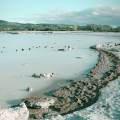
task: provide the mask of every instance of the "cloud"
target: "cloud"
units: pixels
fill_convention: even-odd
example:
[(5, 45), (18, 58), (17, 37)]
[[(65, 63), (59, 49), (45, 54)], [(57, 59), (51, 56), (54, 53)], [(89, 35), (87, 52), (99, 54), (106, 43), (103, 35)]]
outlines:
[(100, 7), (88, 9), (82, 11), (68, 12), (62, 12), (60, 13), (52, 12), (48, 14), (39, 14), (35, 15), (31, 18), (26, 19), (26, 21), (29, 21), (37, 23), (50, 23), (67, 24), (77, 24), (81, 25), (86, 24), (99, 24), (116, 25), (120, 25), (120, 6), (112, 6), (110, 7)]

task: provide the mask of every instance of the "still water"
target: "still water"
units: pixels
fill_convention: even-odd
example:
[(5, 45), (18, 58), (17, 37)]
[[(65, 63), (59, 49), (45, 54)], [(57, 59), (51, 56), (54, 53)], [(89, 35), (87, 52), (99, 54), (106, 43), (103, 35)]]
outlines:
[[(33, 88), (33, 92), (42, 90), (49, 87), (53, 84), (58, 82), (76, 78), (76, 77), (81, 76), (91, 68), (97, 61), (97, 57), (98, 53), (94, 51), (89, 49), (89, 46), (99, 43), (110, 42), (116, 42), (120, 40), (120, 34), (118, 33), (103, 33), (81, 32), (55, 32), (51, 33), (39, 32), (29, 32), (27, 33), (23, 32), (19, 34), (14, 34), (2, 33), (1, 31), (0, 36), (0, 104), (3, 105), (8, 105), (14, 100), (24, 98), (24, 97), (29, 95), (30, 94), (24, 90), (28, 87), (28, 86)], [(52, 73), (52, 71), (55, 75), (55, 77), (50, 80), (41, 78), (42, 79), (35, 79), (30, 76), (34, 73), (40, 74), (41, 73)], [(62, 49), (66, 47), (64, 46), (69, 46), (73, 49), (64, 51), (58, 51), (58, 49)], [(23, 51), (21, 50), (24, 49)]]

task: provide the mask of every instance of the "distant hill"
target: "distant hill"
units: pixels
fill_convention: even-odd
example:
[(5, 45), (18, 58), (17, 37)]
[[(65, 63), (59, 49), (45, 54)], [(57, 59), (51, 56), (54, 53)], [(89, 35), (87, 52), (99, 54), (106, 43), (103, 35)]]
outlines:
[(0, 19), (0, 24), (5, 24), (9, 22), (2, 20), (1, 21)]
[(24, 23), (26, 24), (22, 23), (10, 22), (2, 20), (0, 20), (0, 31), (81, 31), (79, 30), (86, 31), (91, 31), (98, 32), (96, 31), (103, 32), (120, 32), (120, 26), (114, 28), (108, 25), (103, 25), (89, 24), (84, 26), (76, 25), (59, 24), (38, 24)]

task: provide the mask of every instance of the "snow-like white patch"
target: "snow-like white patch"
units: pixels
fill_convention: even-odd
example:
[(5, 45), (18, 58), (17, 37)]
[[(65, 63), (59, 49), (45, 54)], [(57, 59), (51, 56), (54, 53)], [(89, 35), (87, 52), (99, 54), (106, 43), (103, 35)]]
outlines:
[(6, 109), (8, 108), (0, 108), (0, 120), (28, 120), (29, 114), (29, 112), (25, 104), (26, 103), (22, 103), (21, 102), (20, 107), (10, 108)]

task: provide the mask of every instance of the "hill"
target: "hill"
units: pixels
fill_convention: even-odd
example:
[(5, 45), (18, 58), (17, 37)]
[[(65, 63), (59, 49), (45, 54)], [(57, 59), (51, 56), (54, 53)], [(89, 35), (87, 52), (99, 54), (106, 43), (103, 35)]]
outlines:
[(0, 20), (0, 31), (81, 31), (79, 30), (86, 31), (102, 32), (120, 32), (120, 26), (114, 28), (111, 26), (107, 25), (103, 25), (89, 24), (84, 26), (76, 25), (59, 24), (40, 24), (24, 23), (8, 22), (9, 21)]

